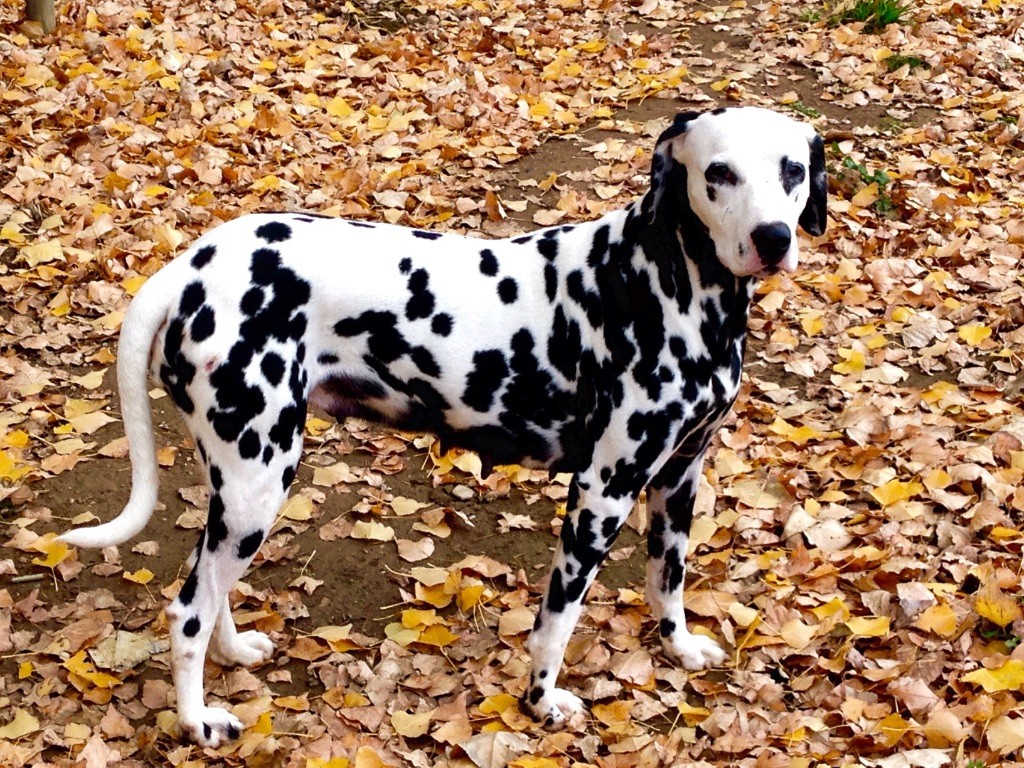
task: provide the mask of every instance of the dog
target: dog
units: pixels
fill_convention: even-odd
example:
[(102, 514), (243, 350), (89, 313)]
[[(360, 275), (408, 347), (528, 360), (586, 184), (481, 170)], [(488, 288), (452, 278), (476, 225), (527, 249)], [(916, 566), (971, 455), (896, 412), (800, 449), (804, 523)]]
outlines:
[(549, 228), (509, 239), (489, 240), (300, 213), (247, 215), (216, 227), (144, 284), (124, 316), (116, 369), (133, 474), (129, 502), (114, 521), (64, 533), (63, 542), (96, 548), (124, 542), (142, 531), (156, 505), (158, 474), (147, 387), (153, 373), (183, 413), (211, 487), (208, 520), (180, 592), (167, 610), (179, 720), (185, 735), (210, 748), (240, 735), (241, 722), (225, 709), (205, 705), (203, 674), (206, 651), (227, 663), (253, 665), (270, 659), (274, 646), (264, 633), (235, 630), (227, 595), (263, 542), (296, 474), (308, 404), (316, 404), (339, 419), (354, 415), (405, 431), (433, 432), (442, 442), (478, 452), (487, 465), (514, 463), (572, 473), (566, 515), (546, 592), (527, 645), (533, 665), (522, 703), (533, 716), (554, 725), (584, 708), (581, 698), (556, 685), (566, 647), (595, 574), (643, 488), (651, 517), (646, 593), (666, 654), (693, 671), (722, 663), (727, 654), (713, 639), (687, 630), (683, 603), (684, 567), (692, 511), (705, 451), (732, 406), (740, 384), (748, 310), (758, 276), (798, 266), (797, 225), (818, 236), (826, 227), (826, 177), (823, 142), (810, 126), (769, 110), (747, 107), (680, 113), (658, 139), (653, 152), (650, 190), (631, 205), (592, 222)]

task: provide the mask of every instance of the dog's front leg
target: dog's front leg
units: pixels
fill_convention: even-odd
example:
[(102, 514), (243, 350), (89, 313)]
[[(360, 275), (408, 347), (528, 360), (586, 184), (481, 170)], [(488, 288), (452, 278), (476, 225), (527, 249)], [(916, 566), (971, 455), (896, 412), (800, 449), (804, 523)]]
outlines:
[(648, 537), (647, 600), (658, 623), (659, 632), (665, 653), (689, 670), (705, 669), (724, 662), (726, 654), (716, 641), (704, 635), (690, 633), (686, 625), (684, 599), (685, 563), (688, 547), (688, 538), (696, 494), (704, 459), (703, 454), (692, 456), (677, 454), (671, 458), (652, 481), (648, 489), (647, 504), (651, 522)]
[(633, 506), (635, 496), (619, 498), (604, 495), (606, 486), (590, 470), (574, 479), (570, 487), (566, 518), (556, 551), (549, 583), (533, 630), (527, 644), (532, 663), (529, 687), (524, 696), (524, 704), (538, 720), (551, 724), (560, 724), (569, 716), (584, 709), (583, 700), (568, 691), (557, 687), (556, 682), (564, 657), (566, 647), (581, 613), (583, 601), (599, 567)]

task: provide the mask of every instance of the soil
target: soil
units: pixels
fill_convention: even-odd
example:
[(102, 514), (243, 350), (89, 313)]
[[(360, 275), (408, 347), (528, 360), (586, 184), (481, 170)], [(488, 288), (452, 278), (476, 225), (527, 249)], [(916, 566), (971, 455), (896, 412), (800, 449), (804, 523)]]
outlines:
[[(353, 623), (355, 629), (377, 640), (384, 637), (384, 625), (399, 616), (400, 587), (410, 564), (399, 559), (394, 545), (367, 544), (347, 537), (325, 543), (312, 526), (292, 539), (299, 551), (279, 564), (258, 558), (245, 580), (253, 586), (280, 589), (296, 577), (296, 564), (303, 564), (303, 572), (324, 583), (306, 602), (309, 617), (292, 623), (297, 631), (308, 631), (320, 626)], [(394, 494), (460, 508), (474, 524), (455, 529), (448, 539), (438, 539), (430, 563), (446, 567), (470, 554), (487, 555), (524, 572), (531, 582), (541, 581), (547, 572), (556, 540), (551, 530), (556, 504), (546, 498), (531, 504), (516, 490), (508, 498), (463, 502), (450, 496), (448, 486), (435, 488), (421, 463), (412, 460), (404, 472), (386, 477), (387, 488)], [(130, 546), (121, 547), (121, 561), (126, 572), (146, 567), (156, 573), (155, 584), (166, 585), (185, 573), (184, 562), (194, 547), (199, 532), (184, 532), (174, 524), (187, 506), (176, 490), (205, 482), (190, 450), (191, 440), (168, 398), (153, 402), (158, 446), (179, 446), (175, 465), (161, 470), (161, 505), (140, 540), (153, 540), (161, 545), (158, 559), (132, 552)], [(39, 495), (38, 502), (54, 511), (53, 529), (66, 529), (70, 518), (87, 511), (106, 521), (119, 513), (131, 487), (129, 460), (99, 458), (34, 486)], [(524, 180), (542, 180), (555, 169), (561, 176), (594, 168), (598, 163), (577, 137), (555, 137), (496, 177), (500, 199), (514, 200), (538, 193), (535, 186), (523, 187)], [(792, 66), (789, 79), (761, 83), (762, 92), (777, 96), (795, 89), (802, 103), (839, 122), (854, 125), (875, 124), (884, 118), (884, 108), (863, 109), (852, 114), (820, 98), (813, 69)], [(16, 601), (38, 588), (40, 600), (47, 603), (73, 601), (77, 593), (104, 587), (116, 595), (124, 583), (121, 576), (98, 577), (88, 567), (68, 584), (46, 580), (9, 587)], [(621, 559), (608, 559), (599, 577), (610, 588), (642, 583), (645, 546), (635, 531), (626, 528), (616, 544)], [(616, 120), (640, 122), (666, 118), (694, 105), (666, 99), (651, 99), (630, 105), (615, 114)], [(746, 48), (751, 40), (703, 24), (690, 32), (690, 41), (696, 49)], [(757, 376), (784, 386), (806, 386), (809, 382), (786, 373), (781, 366), (759, 360), (757, 339), (751, 338), (748, 360), (758, 365)], [(325, 524), (348, 512), (358, 497), (351, 493), (327, 492), (317, 521)], [(538, 522), (538, 530), (499, 533), (498, 517), (503, 512), (529, 515)], [(291, 663), (292, 683), (278, 686), (278, 693), (306, 690), (316, 681), (305, 665)], [(622, 134), (586, 125), (580, 134), (586, 143), (596, 142)], [(532, 215), (541, 206), (533, 201), (524, 212), (511, 214), (524, 230), (533, 228)], [(116, 423), (93, 434), (99, 446), (119, 436), (122, 428)], [(411, 532), (412, 519), (388, 519), (399, 537), (419, 538)], [(354, 466), (369, 466), (373, 457), (358, 452), (336, 457)], [(309, 485), (313, 468), (305, 463), (300, 467), (296, 486)], [(81, 551), (78, 556), (89, 565), (103, 561), (98, 552)], [(928, 122), (935, 114), (926, 110), (916, 112), (911, 121)], [(552, 206), (559, 194), (551, 189), (541, 201)], [(21, 573), (33, 572), (26, 555), (18, 567)], [(116, 396), (112, 370), (106, 385)], [(706, 87), (708, 97), (720, 97)]]

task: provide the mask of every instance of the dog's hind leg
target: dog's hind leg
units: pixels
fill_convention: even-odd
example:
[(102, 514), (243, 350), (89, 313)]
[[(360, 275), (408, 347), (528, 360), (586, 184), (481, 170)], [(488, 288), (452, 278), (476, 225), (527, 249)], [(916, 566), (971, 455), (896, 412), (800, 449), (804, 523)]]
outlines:
[(245, 571), (273, 524), (277, 512), (285, 501), (301, 448), (301, 439), (294, 441), (287, 453), (277, 452), (269, 465), (235, 456), (226, 459), (235, 446), (221, 446), (209, 456), (211, 494), (208, 524), (201, 540), (194, 565), (179, 594), (167, 611), (170, 622), (173, 673), (178, 700), (179, 723), (186, 734), (200, 745), (214, 747), (241, 734), (240, 720), (223, 708), (206, 706), (203, 681), (204, 661), (208, 645), (214, 658), (231, 663), (252, 664), (268, 659), (274, 649), (269, 637), (259, 632), (237, 632), (231, 616), (228, 592)]
[(664, 651), (688, 670), (699, 670), (722, 663), (727, 655), (716, 641), (704, 635), (690, 633), (686, 625), (684, 601), (685, 566), (690, 526), (704, 455), (691, 456), (679, 454), (672, 457), (652, 481), (648, 489), (648, 510), (651, 520), (648, 536), (647, 599), (657, 623)]

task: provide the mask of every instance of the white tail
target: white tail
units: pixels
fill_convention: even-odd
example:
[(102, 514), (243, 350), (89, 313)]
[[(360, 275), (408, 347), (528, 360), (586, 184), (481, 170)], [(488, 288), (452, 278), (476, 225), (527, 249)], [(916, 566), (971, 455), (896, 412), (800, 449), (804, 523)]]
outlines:
[(156, 506), (158, 486), (158, 472), (155, 441), (149, 399), (149, 372), (153, 341), (161, 325), (167, 319), (169, 307), (166, 297), (176, 293), (154, 283), (165, 281), (153, 278), (143, 286), (128, 308), (121, 329), (117, 357), (117, 375), (122, 417), (129, 444), (129, 452), (132, 469), (131, 492), (128, 503), (114, 520), (94, 527), (73, 529), (59, 536), (59, 540), (78, 547), (97, 548), (120, 544), (138, 534), (147, 524)]

